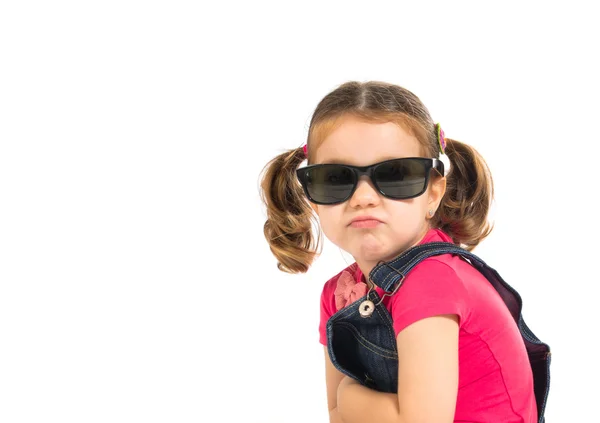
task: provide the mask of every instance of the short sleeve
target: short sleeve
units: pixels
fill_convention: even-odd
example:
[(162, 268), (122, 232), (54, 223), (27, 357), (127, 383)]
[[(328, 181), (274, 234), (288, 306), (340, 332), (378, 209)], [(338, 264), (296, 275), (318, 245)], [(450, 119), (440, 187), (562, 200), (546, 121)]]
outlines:
[(450, 265), (440, 261), (435, 256), (421, 261), (407, 276), (404, 283), (390, 301), (390, 308), (396, 337), (406, 327), (422, 319), (434, 316), (448, 314), (455, 314), (459, 316), (459, 324), (462, 326), (467, 316), (468, 310), (468, 293), (463, 282)]

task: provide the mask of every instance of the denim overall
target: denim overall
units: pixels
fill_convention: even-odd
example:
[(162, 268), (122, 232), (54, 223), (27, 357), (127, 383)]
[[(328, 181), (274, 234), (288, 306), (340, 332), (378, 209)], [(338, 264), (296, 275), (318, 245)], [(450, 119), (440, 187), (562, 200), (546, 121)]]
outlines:
[[(326, 329), (328, 349), (331, 361), (340, 372), (355, 379), (363, 385), (382, 392), (397, 393), (398, 363), (397, 347), (391, 315), (375, 290), (370, 290), (366, 295), (335, 313), (327, 322)], [(545, 423), (544, 413), (549, 390), (550, 378), (550, 349), (548, 345), (540, 341), (527, 326), (521, 314), (522, 300), (518, 292), (506, 283), (497, 272), (472, 253), (451, 243), (443, 242), (433, 242), (413, 247), (389, 262), (379, 262), (369, 274), (369, 278), (387, 294), (391, 295), (395, 294), (412, 268), (428, 257), (447, 253), (459, 255), (484, 275), (500, 295), (511, 313), (518, 327), (527, 351), (533, 374), (534, 390), (538, 413), (538, 423)], [(364, 303), (367, 299), (373, 303)]]

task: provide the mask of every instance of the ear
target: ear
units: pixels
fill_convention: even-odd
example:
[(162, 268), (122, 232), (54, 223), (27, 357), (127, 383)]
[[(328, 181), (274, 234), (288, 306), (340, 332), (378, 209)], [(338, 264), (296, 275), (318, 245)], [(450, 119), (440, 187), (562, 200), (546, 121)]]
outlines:
[(445, 193), (447, 178), (439, 176), (430, 180), (430, 184), (428, 204), (428, 210), (437, 210), (442, 199)]

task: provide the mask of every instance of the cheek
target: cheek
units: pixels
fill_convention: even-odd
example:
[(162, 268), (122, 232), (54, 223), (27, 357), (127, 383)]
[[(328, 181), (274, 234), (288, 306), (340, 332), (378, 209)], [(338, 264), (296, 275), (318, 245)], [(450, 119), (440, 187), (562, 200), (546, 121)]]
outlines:
[(344, 222), (343, 213), (343, 208), (338, 206), (328, 206), (326, 207), (320, 207), (318, 216), (320, 221), (321, 227), (326, 236), (332, 235), (339, 231), (341, 226)]
[(427, 201), (425, 196), (416, 198), (409, 202), (404, 202), (396, 204), (390, 209), (391, 211), (392, 220), (403, 228), (418, 227), (426, 220), (427, 206)]

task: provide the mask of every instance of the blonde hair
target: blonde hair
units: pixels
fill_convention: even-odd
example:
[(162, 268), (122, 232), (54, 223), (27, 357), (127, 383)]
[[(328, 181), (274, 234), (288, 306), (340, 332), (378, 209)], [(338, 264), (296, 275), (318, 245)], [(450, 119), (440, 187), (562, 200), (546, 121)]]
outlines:
[[(349, 81), (339, 86), (327, 95), (318, 103), (310, 122), (307, 140), (309, 165), (315, 152), (324, 139), (349, 116), (368, 122), (377, 123), (393, 122), (401, 126), (418, 139), (426, 157), (439, 157), (439, 149), (434, 123), (427, 109), (416, 95), (401, 86), (378, 81), (359, 82)], [(264, 234), (278, 263), (278, 269), (288, 273), (305, 273), (320, 251), (322, 235), (317, 223), (317, 237), (313, 237), (312, 226), (315, 217), (296, 176), (296, 170), (306, 158), (300, 147), (280, 154), (268, 162), (261, 173), (261, 199), (266, 206), (267, 218), (264, 227)], [(450, 172), (447, 176), (446, 191), (436, 213), (430, 221), (430, 225), (441, 229), (451, 237), (454, 243), (470, 251), (489, 235), (493, 227), (487, 218), (493, 196), (493, 180), (486, 162), (473, 147), (453, 139), (446, 138), (446, 153), (451, 163)]]

